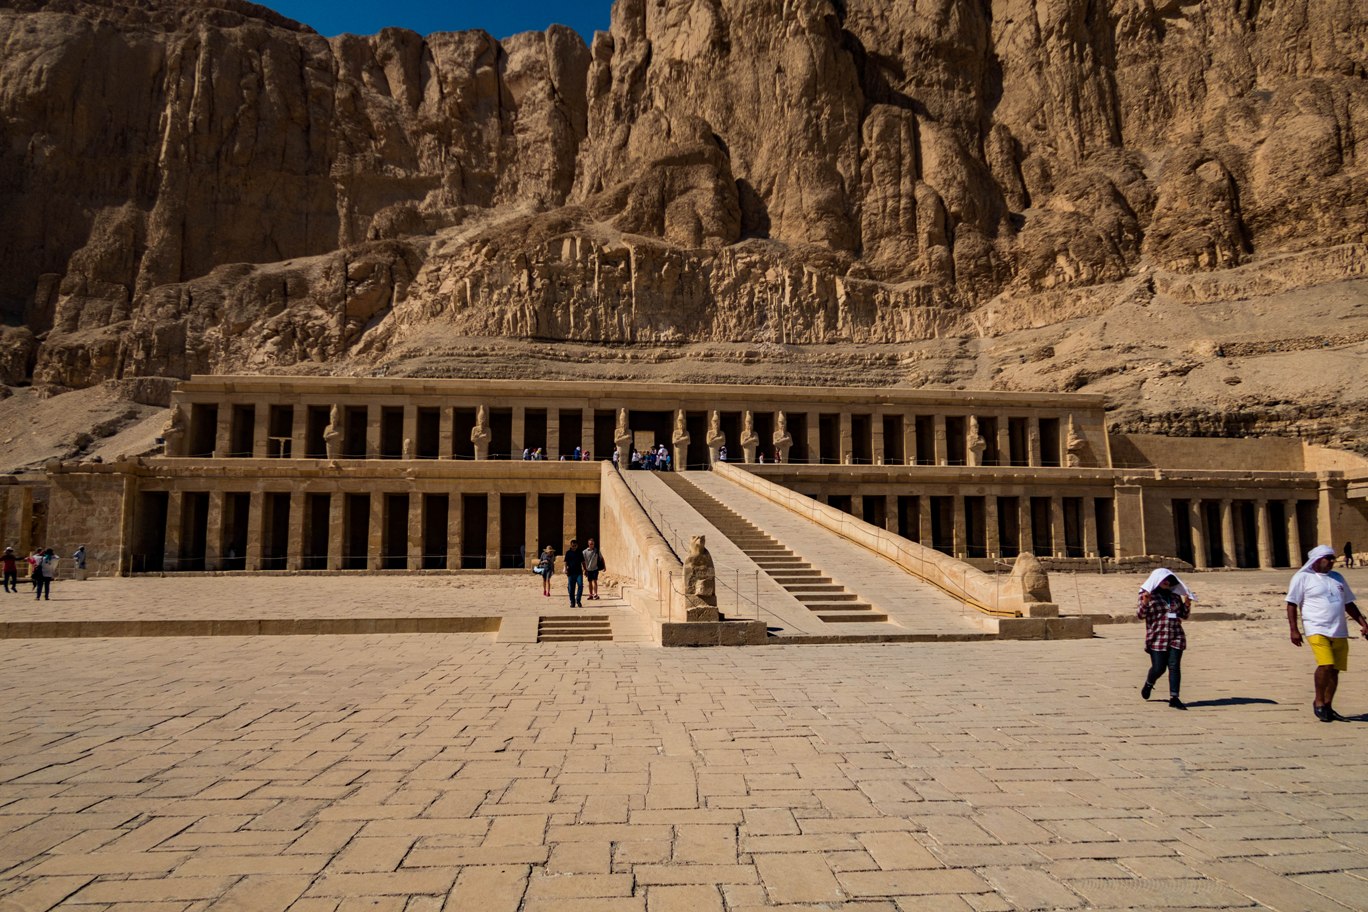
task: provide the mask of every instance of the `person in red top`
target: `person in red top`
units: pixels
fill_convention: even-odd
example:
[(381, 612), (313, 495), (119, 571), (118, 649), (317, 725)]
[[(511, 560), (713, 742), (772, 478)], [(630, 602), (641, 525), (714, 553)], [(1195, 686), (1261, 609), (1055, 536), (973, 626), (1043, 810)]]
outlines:
[(6, 547), (0, 559), (0, 566), (3, 570), (4, 592), (17, 592), (17, 558), (12, 547)]
[(1151, 666), (1141, 691), (1142, 698), (1148, 700), (1157, 681), (1167, 671), (1169, 678), (1170, 696), (1169, 705), (1175, 709), (1186, 710), (1186, 706), (1179, 697), (1181, 678), (1181, 659), (1187, 644), (1182, 621), (1190, 616), (1191, 592), (1175, 575), (1165, 568), (1155, 570), (1140, 587), (1137, 614), (1146, 623), (1145, 648), (1151, 659)]

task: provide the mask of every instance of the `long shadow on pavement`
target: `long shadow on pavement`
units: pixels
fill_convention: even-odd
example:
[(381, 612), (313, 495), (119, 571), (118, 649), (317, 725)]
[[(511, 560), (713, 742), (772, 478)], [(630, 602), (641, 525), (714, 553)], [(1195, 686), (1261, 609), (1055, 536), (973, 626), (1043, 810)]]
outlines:
[(1186, 702), (1186, 705), (1191, 708), (1261, 704), (1278, 705), (1276, 700), (1262, 698), (1231, 697), (1218, 699)]

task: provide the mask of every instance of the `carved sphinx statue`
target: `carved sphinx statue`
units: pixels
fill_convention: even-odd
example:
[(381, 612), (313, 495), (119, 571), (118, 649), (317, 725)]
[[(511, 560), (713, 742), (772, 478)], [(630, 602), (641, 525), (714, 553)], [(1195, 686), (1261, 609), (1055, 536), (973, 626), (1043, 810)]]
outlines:
[(717, 607), (715, 565), (705, 545), (705, 535), (692, 536), (690, 550), (684, 561), (684, 578), (687, 621), (717, 622), (721, 619)]

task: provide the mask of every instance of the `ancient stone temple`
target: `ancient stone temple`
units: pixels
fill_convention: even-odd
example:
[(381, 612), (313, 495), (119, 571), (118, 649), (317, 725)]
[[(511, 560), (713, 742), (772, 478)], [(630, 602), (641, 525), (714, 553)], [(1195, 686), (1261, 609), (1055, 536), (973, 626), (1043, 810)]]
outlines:
[(1201, 567), (1292, 567), (1315, 541), (1368, 540), (1361, 485), (1368, 475), (1359, 458), (1284, 439), (1185, 439), (1108, 434), (1101, 397), (993, 392), (767, 386), (212, 376), (180, 383), (164, 437), (164, 455), (107, 463), (51, 464), (47, 530), (54, 540), (91, 542), (92, 556), (125, 572), (466, 570), (526, 567), (544, 544), (597, 535), (601, 523), (602, 459), (664, 444), (678, 472), (708, 469), (724, 451), (745, 470), (907, 540), (984, 568), (1029, 552), (1052, 564), (1114, 562), (1157, 556)]

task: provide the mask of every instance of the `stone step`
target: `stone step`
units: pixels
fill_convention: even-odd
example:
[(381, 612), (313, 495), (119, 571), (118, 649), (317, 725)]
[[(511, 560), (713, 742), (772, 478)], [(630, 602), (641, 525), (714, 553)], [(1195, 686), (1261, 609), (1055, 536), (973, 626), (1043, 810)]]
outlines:
[(856, 594), (847, 592), (838, 586), (833, 590), (810, 592), (784, 587), (790, 592), (801, 602), (808, 603), (818, 602), (823, 603), (838, 603), (855, 602), (859, 599)]
[(814, 612), (863, 612), (872, 610), (872, 606), (868, 603), (858, 602), (804, 602), (805, 607)]
[(788, 591), (800, 597), (800, 593), (805, 594), (817, 595), (823, 593), (840, 593), (845, 591), (841, 585), (833, 583), (797, 582), (785, 581), (780, 584)]
[(834, 615), (819, 614), (818, 618), (826, 623), (848, 623), (852, 622), (869, 623), (882, 623), (887, 622), (888, 616), (884, 614)]
[(543, 643), (599, 642), (612, 642), (613, 638), (611, 632), (601, 633), (585, 633), (562, 634), (558, 633), (538, 633), (538, 642)]

